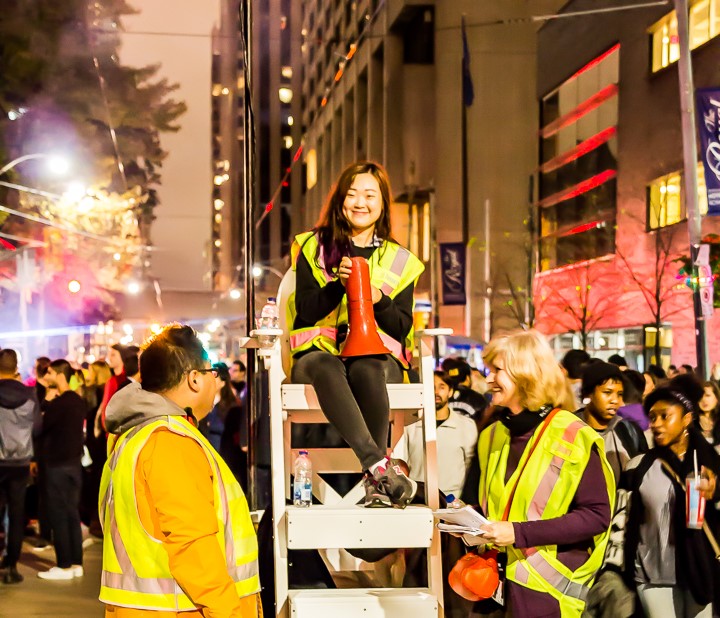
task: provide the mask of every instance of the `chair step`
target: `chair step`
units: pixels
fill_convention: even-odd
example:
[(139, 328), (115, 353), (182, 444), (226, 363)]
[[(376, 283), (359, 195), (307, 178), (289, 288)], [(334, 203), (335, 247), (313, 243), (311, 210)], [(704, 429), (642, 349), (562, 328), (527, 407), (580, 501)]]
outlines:
[(410, 506), (405, 509), (385, 508), (365, 508), (361, 506), (333, 505), (318, 505), (304, 508), (287, 506), (286, 513), (288, 548), (295, 549), (366, 548), (400, 548), (429, 547), (432, 541), (433, 529), (433, 517), (431, 509), (425, 506)]
[[(319, 410), (320, 406), (314, 389), (311, 385), (297, 384), (286, 384), (281, 386), (283, 409), (295, 411)], [(423, 407), (423, 384), (388, 384), (387, 388), (390, 406), (390, 410), (418, 410)]]
[(401, 618), (405, 617), (418, 618), (438, 618), (438, 604), (436, 598), (429, 589), (421, 588), (389, 589), (371, 588), (369, 589), (291, 590), (289, 594), (292, 618)]

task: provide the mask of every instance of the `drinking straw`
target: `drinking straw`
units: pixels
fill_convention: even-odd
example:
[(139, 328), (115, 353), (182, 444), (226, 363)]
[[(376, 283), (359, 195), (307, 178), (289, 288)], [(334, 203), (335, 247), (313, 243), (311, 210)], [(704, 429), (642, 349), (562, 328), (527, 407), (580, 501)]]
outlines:
[(693, 454), (694, 471), (696, 488), (698, 486), (699, 482), (698, 464), (697, 455), (697, 451), (695, 450)]

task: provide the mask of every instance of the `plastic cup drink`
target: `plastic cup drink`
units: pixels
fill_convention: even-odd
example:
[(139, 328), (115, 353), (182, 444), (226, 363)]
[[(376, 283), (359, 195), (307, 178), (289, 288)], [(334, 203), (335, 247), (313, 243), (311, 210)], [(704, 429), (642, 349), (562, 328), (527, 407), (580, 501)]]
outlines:
[(698, 488), (700, 477), (691, 473), (686, 478), (686, 527), (690, 529), (701, 529), (703, 525), (705, 510), (705, 506), (706, 500), (701, 494)]

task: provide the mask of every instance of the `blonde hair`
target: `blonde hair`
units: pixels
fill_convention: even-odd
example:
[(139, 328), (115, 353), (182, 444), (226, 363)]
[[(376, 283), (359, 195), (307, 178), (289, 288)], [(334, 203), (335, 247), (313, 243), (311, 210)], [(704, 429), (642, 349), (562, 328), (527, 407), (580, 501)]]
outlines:
[(567, 395), (572, 393), (568, 387), (567, 380), (553, 354), (552, 350), (544, 336), (535, 330), (511, 332), (491, 340), (484, 352), (483, 359), (486, 365), (497, 367), (497, 361), (501, 362), (504, 369), (516, 385), (521, 405), (527, 410), (536, 411), (546, 404), (572, 410), (572, 404)]
[(92, 367), (94, 375), (93, 385), (98, 386), (102, 386), (109, 380), (111, 376), (111, 372), (106, 362), (102, 361), (94, 361), (90, 366)]

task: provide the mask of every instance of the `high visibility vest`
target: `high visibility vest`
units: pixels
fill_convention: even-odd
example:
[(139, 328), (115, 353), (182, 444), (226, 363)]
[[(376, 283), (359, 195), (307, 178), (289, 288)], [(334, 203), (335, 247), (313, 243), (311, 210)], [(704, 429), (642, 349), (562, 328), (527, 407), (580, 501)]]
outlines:
[[(553, 519), (566, 514), (572, 502), (594, 445), (600, 457), (607, 487), (610, 511), (614, 511), (615, 485), (613, 472), (606, 458), (602, 438), (592, 429), (570, 412), (561, 410), (554, 416), (525, 467), (531, 446), (537, 438), (540, 428), (534, 433), (518, 464), (517, 469), (505, 484), (510, 441), (509, 431), (502, 423), (496, 422), (481, 433), (478, 449), (481, 471), (479, 498), (486, 516), (493, 521), (501, 520), (521, 468), (522, 474), (516, 489), (507, 520), (511, 522), (520, 522)], [(601, 567), (609, 534), (609, 529), (593, 538), (593, 546), (586, 562), (573, 572), (557, 560), (557, 545), (526, 548), (505, 547), (508, 559), (507, 579), (536, 591), (549, 594), (559, 601), (562, 618), (579, 617), (584, 609), (587, 596), (597, 570)]]
[[(382, 246), (377, 248), (368, 261), (372, 285), (393, 299), (411, 283), (416, 284), (425, 267), (420, 260), (408, 250), (393, 242), (383, 241)], [(347, 297), (343, 296), (342, 300), (334, 311), (311, 327), (303, 328), (293, 328), (290, 333), (290, 345), (292, 354), (315, 347), (339, 356), (341, 350), (337, 345), (338, 326), (348, 324)], [(322, 250), (318, 256), (318, 236), (313, 232), (307, 232), (296, 236), (291, 250), (292, 268), (296, 269), (298, 256), (302, 251), (312, 270), (314, 278), (323, 287), (335, 279), (335, 275), (325, 270), (324, 260)], [(414, 330), (412, 326), (404, 342), (397, 341), (378, 327), (378, 332), (385, 346), (402, 365), (407, 368), (411, 362), (414, 343)], [(294, 326), (296, 314), (295, 307), (295, 293), (290, 296), (287, 306), (288, 323)]]
[(99, 599), (106, 604), (158, 611), (185, 611), (198, 609), (191, 599), (185, 594), (171, 574), (168, 556), (160, 541), (150, 535), (141, 522), (136, 504), (135, 481), (135, 466), (140, 452), (154, 431), (164, 427), (177, 434), (194, 439), (203, 449), (212, 470), (214, 501), (218, 522), (217, 541), (225, 557), (228, 572), (234, 582), (239, 598), (260, 592), (257, 540), (245, 497), (239, 484), (228, 467), (198, 430), (186, 418), (175, 416), (164, 416), (132, 428), (120, 437), (104, 468), (101, 484), (99, 505), (105, 540), (103, 547), (103, 564)]

